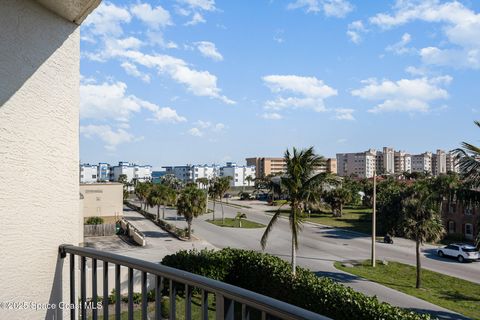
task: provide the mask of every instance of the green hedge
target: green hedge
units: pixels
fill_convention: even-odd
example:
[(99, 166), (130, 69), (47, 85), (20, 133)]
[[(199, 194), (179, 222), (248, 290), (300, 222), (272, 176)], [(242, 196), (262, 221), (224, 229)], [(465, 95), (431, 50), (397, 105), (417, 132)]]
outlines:
[(292, 277), (290, 265), (278, 257), (253, 251), (227, 248), (219, 251), (202, 250), (180, 251), (175, 254), (167, 256), (162, 260), (162, 264), (205, 276), (272, 297), (335, 319), (384, 319), (407, 320), (430, 319), (430, 315), (422, 315), (380, 302), (374, 297), (369, 297), (324, 277), (318, 277), (307, 269), (297, 268), (297, 277)]

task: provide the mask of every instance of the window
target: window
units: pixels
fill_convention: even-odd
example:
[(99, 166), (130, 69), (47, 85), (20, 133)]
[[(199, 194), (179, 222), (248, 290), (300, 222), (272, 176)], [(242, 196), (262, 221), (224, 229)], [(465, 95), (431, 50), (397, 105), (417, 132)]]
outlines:
[(96, 175), (92, 175), (92, 178), (95, 179), (98, 177)]
[(449, 221), (448, 224), (448, 233), (450, 234), (455, 233), (455, 222), (453, 221)]
[(448, 249), (458, 251), (459, 251), (459, 250), (458, 246), (453, 245), (449, 245), (445, 248)]
[(468, 223), (466, 223), (465, 226), (465, 237), (468, 239), (473, 239), (473, 228), (472, 224)]
[(467, 205), (464, 209), (464, 214), (467, 215), (472, 215), (472, 209), (470, 205)]

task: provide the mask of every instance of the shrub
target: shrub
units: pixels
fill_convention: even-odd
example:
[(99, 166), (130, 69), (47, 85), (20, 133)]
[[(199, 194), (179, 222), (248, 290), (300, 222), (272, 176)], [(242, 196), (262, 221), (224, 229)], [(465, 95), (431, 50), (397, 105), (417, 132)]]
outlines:
[(286, 200), (275, 200), (272, 202), (272, 206), (279, 206), (287, 204), (289, 202)]
[(104, 219), (100, 217), (96, 216), (92, 217), (89, 217), (85, 223), (85, 224), (90, 225), (97, 225), (102, 224), (104, 223)]
[(298, 268), (296, 277), (292, 276), (290, 264), (277, 257), (253, 251), (227, 248), (219, 251), (208, 250), (196, 251), (181, 251), (163, 258), (162, 264), (201, 275), (260, 293), (335, 319), (402, 319), (411, 320), (430, 319), (430, 315), (421, 315), (381, 302), (375, 297), (369, 297), (324, 277), (318, 277), (307, 269)]
[(165, 319), (169, 318), (170, 312), (170, 301), (169, 297), (165, 296), (163, 296), (161, 300), (161, 316)]

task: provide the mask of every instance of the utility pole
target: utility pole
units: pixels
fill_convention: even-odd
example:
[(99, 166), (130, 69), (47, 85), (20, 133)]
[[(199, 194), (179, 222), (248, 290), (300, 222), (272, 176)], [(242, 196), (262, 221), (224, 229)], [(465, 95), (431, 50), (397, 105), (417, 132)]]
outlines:
[(376, 267), (376, 254), (375, 250), (376, 234), (376, 170), (374, 170), (373, 177), (373, 204), (372, 225), (372, 230), (371, 259), (371, 263), (372, 267)]

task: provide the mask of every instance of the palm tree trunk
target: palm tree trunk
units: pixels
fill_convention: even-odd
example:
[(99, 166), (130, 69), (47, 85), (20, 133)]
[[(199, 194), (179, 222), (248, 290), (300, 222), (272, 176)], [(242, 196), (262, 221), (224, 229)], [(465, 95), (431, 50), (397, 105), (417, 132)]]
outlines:
[(157, 221), (159, 221), (160, 217), (159, 219), (160, 213), (159, 215), (160, 211), (160, 205), (157, 205)]
[(162, 218), (165, 219), (165, 209), (166, 205), (164, 203), (162, 210)]
[(222, 199), (220, 199), (222, 212), (222, 224), (224, 224), (224, 210), (223, 203)]
[(416, 243), (416, 288), (420, 288), (421, 286), (421, 265), (420, 246), (420, 242), (417, 238)]
[(189, 219), (188, 224), (188, 237), (190, 241), (191, 239), (191, 225), (192, 223)]
[(291, 255), (292, 255), (291, 259), (292, 273), (295, 278), (296, 272), (296, 251), (295, 238), (293, 232), (292, 233), (292, 242)]
[(343, 211), (343, 204), (340, 204), (339, 216), (342, 217)]
[(216, 202), (214, 197), (213, 200), (213, 210), (212, 214), (213, 212), (213, 217), (212, 218), (214, 222), (215, 220), (215, 208)]

